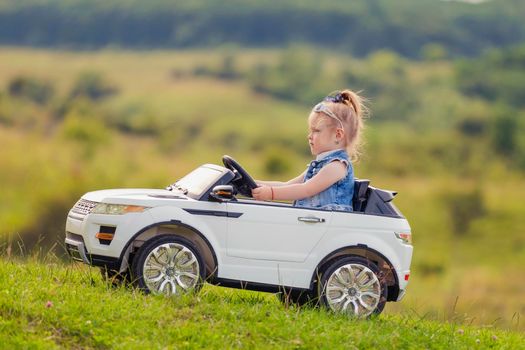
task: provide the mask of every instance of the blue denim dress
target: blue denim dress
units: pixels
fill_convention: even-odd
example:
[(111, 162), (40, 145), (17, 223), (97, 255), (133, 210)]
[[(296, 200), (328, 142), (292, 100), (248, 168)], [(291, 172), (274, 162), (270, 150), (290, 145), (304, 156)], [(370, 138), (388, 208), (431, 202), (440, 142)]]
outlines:
[(315, 160), (309, 163), (305, 177), (303, 181), (305, 182), (313, 177), (320, 171), (322, 167), (331, 162), (337, 160), (347, 164), (347, 173), (346, 177), (340, 180), (325, 190), (313, 196), (295, 201), (294, 205), (300, 207), (311, 207), (329, 210), (352, 211), (352, 201), (354, 189), (354, 177), (353, 168), (346, 151), (342, 150), (337, 150), (322, 155)]

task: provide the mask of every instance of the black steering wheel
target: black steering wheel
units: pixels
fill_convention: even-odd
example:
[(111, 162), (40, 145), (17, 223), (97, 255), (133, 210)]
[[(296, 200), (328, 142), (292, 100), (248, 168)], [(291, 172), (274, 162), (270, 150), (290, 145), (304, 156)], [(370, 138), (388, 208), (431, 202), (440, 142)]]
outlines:
[(235, 178), (232, 181), (239, 193), (247, 197), (252, 197), (251, 190), (257, 187), (257, 185), (253, 179), (239, 163), (231, 157), (227, 155), (223, 155), (222, 159), (224, 166), (230, 170), (235, 174)]

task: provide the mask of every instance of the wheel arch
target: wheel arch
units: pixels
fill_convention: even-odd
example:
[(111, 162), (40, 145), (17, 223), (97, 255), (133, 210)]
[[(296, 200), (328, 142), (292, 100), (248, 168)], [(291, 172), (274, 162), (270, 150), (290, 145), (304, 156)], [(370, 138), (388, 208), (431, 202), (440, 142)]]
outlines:
[(381, 275), (378, 277), (383, 278), (388, 291), (387, 301), (393, 301), (397, 300), (399, 293), (399, 280), (395, 268), (388, 258), (376, 250), (363, 244), (358, 244), (340, 248), (326, 255), (319, 263), (315, 269), (310, 282), (310, 289), (314, 290), (318, 287), (321, 275), (332, 263), (341, 258), (354, 256), (364, 258), (375, 264), (379, 268)]
[(147, 226), (141, 229), (129, 239), (121, 253), (119, 260), (121, 261), (120, 272), (125, 271), (131, 263), (132, 257), (145, 242), (154, 237), (161, 235), (171, 234), (183, 237), (194, 243), (202, 256), (206, 269), (205, 275), (207, 280), (217, 278), (218, 263), (216, 254), (208, 239), (198, 230), (193, 227), (178, 220), (171, 220), (155, 223)]

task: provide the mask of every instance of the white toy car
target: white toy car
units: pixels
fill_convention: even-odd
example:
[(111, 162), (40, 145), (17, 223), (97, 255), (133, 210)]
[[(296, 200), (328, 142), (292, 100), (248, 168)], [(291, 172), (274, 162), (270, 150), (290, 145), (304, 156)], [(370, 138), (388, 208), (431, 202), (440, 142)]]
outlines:
[(133, 276), (134, 283), (147, 292), (169, 294), (177, 294), (199, 288), (204, 281), (217, 285), (271, 292), (281, 292), (282, 299), (296, 303), (317, 301), (335, 311), (364, 316), (381, 313), (387, 301), (399, 301), (403, 297), (408, 283), (412, 253), (411, 232), (408, 222), (391, 202), (395, 193), (368, 186), (368, 180), (355, 180), (354, 212), (327, 211), (294, 206), (288, 203), (257, 201), (251, 198), (251, 189), (257, 185), (241, 166), (229, 156), (223, 156), (224, 167), (210, 164), (202, 165), (166, 189), (127, 189), (105, 190), (86, 193), (71, 209), (67, 217), (65, 245), (72, 258), (101, 268), (111, 276)]

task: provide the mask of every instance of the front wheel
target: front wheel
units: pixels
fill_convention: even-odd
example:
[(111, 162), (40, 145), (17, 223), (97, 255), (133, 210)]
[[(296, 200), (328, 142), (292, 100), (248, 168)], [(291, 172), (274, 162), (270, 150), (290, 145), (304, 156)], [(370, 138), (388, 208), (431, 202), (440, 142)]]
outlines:
[(353, 316), (362, 317), (367, 317), (373, 314), (380, 314), (384, 308), (387, 298), (387, 291), (386, 286), (380, 275), (379, 268), (372, 262), (366, 259), (359, 257), (347, 257), (338, 260), (327, 267), (321, 278), (320, 299), (322, 304), (335, 312), (348, 314)]
[(196, 247), (188, 240), (182, 237), (171, 235), (163, 235), (154, 238), (146, 242), (139, 250), (133, 261), (133, 270), (135, 281), (139, 288), (148, 293), (170, 295), (179, 295), (193, 290), (197, 290), (201, 287), (205, 277), (204, 266), (201, 255)]

